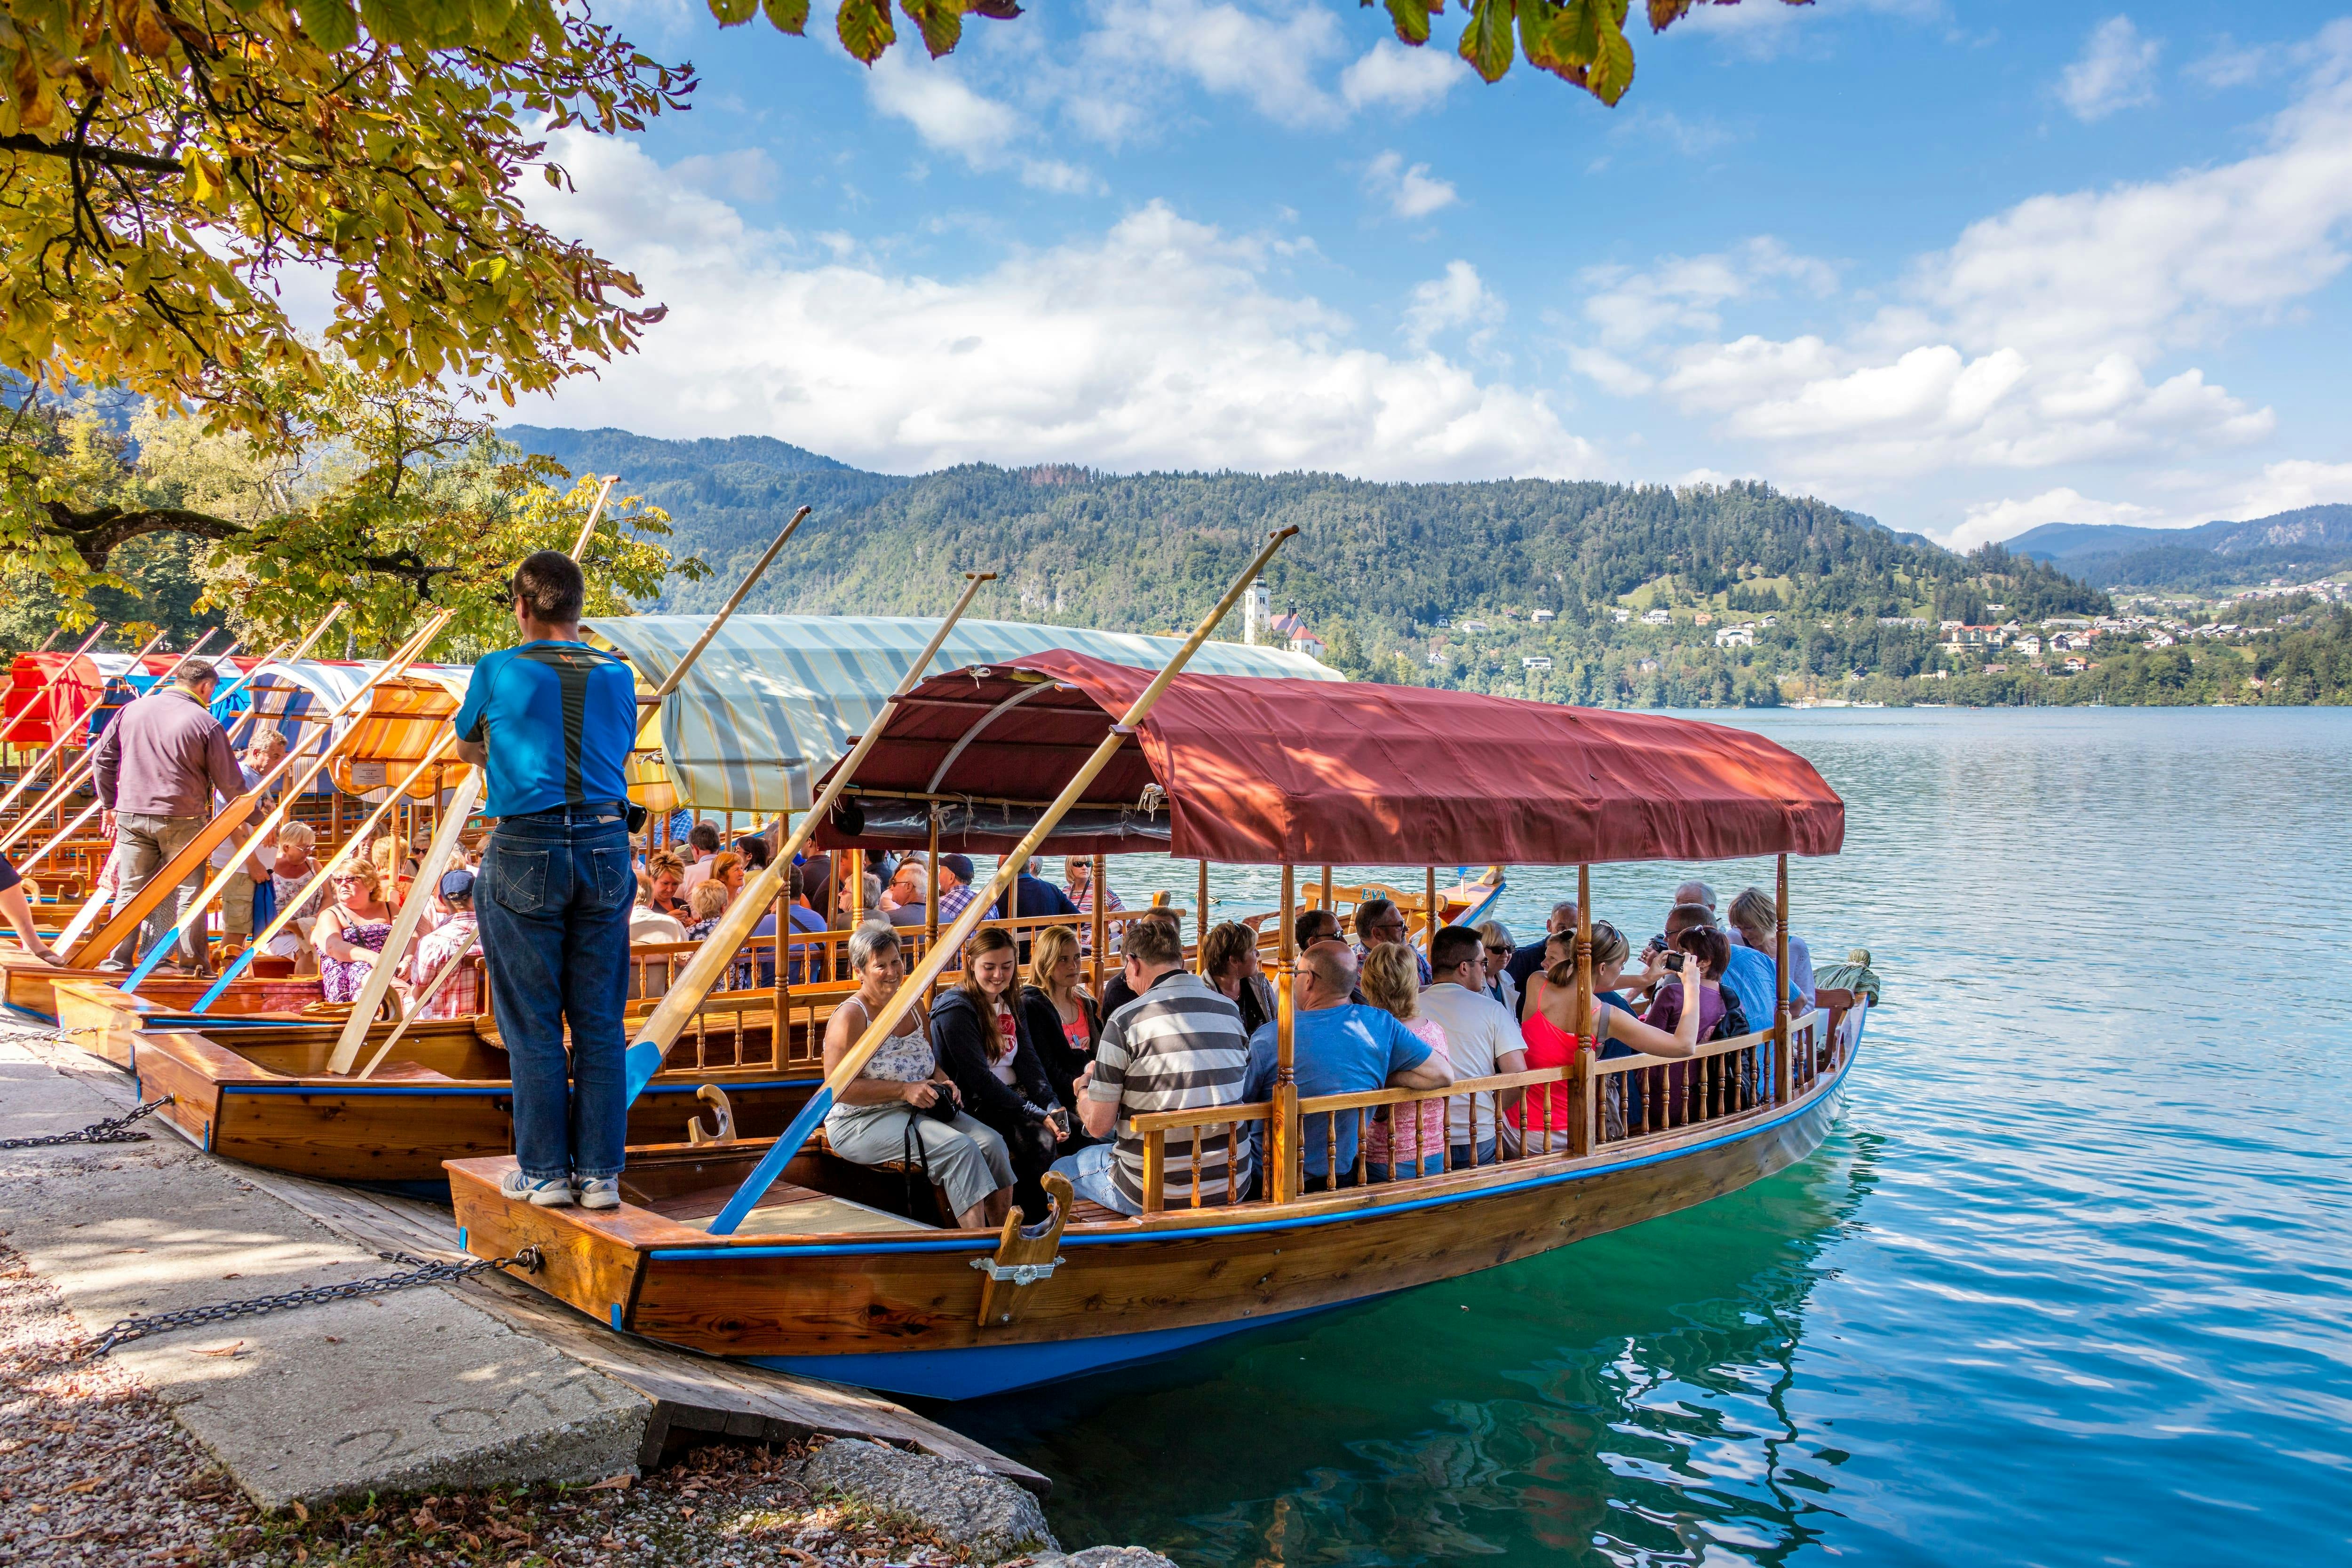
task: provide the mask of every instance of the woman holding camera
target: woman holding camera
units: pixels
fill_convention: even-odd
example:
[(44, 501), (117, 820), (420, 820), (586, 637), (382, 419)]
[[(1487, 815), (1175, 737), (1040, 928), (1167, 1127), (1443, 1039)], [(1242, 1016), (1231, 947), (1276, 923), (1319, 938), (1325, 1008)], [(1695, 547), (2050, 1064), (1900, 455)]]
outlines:
[[(856, 1163), (875, 1166), (904, 1160), (926, 1170), (943, 1193), (961, 1228), (994, 1228), (1009, 1213), (1014, 1174), (1002, 1136), (961, 1109), (956, 1085), (940, 1063), (921, 1019), (911, 1016), (879, 1047), (856, 1078), (844, 1087), (825, 1120), (826, 1137), (835, 1153)], [(874, 922), (853, 933), (847, 950), (860, 989), (837, 1006), (827, 1025), (823, 1053), (828, 1076), (901, 987), (907, 971), (898, 937), (888, 927)]]
[[(1592, 979), (1596, 1011), (1591, 1032), (1600, 1042), (1618, 1041), (1633, 1051), (1664, 1057), (1691, 1057), (1701, 1037), (1706, 987), (1702, 965), (1685, 961), (1685, 954), (1668, 955), (1664, 991), (1680, 990), (1681, 1007), (1671, 1030), (1645, 1022), (1609, 998), (1620, 983), (1630, 949), (1625, 938), (1604, 922), (1592, 925)], [(1571, 1065), (1575, 1061), (1577, 992), (1572, 932), (1556, 936), (1568, 956), (1530, 977), (1523, 1030), (1528, 1070)], [(1510, 1118), (1533, 1153), (1565, 1152), (1569, 1147), (1567, 1083), (1549, 1084), (1524, 1098)]]
[(1040, 1178), (1055, 1159), (1056, 1148), (1071, 1129), (1068, 1117), (1048, 1081), (1041, 1056), (1034, 1045), (1018, 988), (1018, 944), (1004, 929), (991, 926), (977, 933), (965, 946), (963, 983), (940, 994), (930, 1013), (932, 1038), (940, 1064), (957, 1086), (966, 1111), (1003, 1138), (1015, 1176), (1015, 1200), (1030, 1218), (1042, 1219), (1047, 1211)]

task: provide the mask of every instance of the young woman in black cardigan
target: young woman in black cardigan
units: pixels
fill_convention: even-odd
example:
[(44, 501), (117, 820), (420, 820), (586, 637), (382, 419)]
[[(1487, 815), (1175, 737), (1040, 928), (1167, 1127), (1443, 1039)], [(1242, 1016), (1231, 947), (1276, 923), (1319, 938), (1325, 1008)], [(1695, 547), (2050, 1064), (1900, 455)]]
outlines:
[(966, 1112), (1003, 1136), (1015, 1174), (1014, 1199), (1030, 1223), (1044, 1218), (1048, 1209), (1039, 1179), (1056, 1156), (1056, 1148), (1073, 1119), (1062, 1109), (1066, 1093), (1055, 1094), (1034, 1044), (1017, 988), (1018, 952), (1013, 938), (999, 928), (976, 933), (964, 948), (964, 982), (939, 996), (930, 1016), (931, 1036), (939, 1059), (957, 1086)]

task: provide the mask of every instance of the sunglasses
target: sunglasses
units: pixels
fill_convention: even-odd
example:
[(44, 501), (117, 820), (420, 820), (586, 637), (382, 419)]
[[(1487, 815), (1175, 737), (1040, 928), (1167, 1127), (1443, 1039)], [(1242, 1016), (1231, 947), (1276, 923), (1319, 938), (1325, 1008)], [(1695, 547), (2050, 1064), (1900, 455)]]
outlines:
[(1485, 946), (1485, 951), (1490, 955), (1500, 956), (1507, 956), (1515, 955), (1517, 950), (1515, 946), (1488, 945)]

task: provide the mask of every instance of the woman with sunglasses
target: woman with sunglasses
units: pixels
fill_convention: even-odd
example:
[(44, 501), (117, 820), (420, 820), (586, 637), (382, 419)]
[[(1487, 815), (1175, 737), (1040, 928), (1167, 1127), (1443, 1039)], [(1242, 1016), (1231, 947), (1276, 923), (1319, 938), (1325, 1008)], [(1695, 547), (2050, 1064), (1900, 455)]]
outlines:
[(1488, 920), (1475, 926), (1485, 950), (1489, 978), (1486, 994), (1509, 1010), (1514, 1019), (1519, 1018), (1518, 984), (1508, 972), (1507, 966), (1517, 951), (1516, 944), (1507, 928), (1498, 921)]
[(382, 896), (383, 878), (372, 862), (355, 861), (338, 868), (330, 879), (333, 900), (319, 918), (313, 933), (324, 999), (331, 1004), (355, 1001), (390, 934), (394, 910)]

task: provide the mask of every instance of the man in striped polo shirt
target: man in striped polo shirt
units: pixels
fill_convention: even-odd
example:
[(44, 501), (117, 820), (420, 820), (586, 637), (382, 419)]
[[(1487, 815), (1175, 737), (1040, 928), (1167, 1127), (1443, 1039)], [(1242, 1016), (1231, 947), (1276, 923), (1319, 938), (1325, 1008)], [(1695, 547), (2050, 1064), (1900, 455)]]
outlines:
[[(1093, 1137), (1107, 1137), (1129, 1118), (1146, 1113), (1208, 1108), (1242, 1103), (1249, 1048), (1237, 1007), (1209, 983), (1183, 969), (1181, 938), (1173, 924), (1154, 921), (1129, 926), (1123, 956), (1123, 973), (1136, 998), (1106, 1019), (1094, 1061), (1075, 1085), (1085, 1128)], [(1094, 1145), (1057, 1162), (1053, 1169), (1070, 1178), (1077, 1196), (1127, 1215), (1142, 1213), (1145, 1143), (1140, 1135), (1122, 1130), (1114, 1145)], [(1247, 1195), (1251, 1175), (1246, 1145), (1237, 1150), (1223, 1126), (1199, 1129), (1198, 1172), (1200, 1203), (1223, 1205), (1230, 1189), (1235, 1198)], [(1192, 1206), (1195, 1170), (1192, 1134), (1180, 1128), (1165, 1134), (1162, 1200), (1168, 1209)]]

